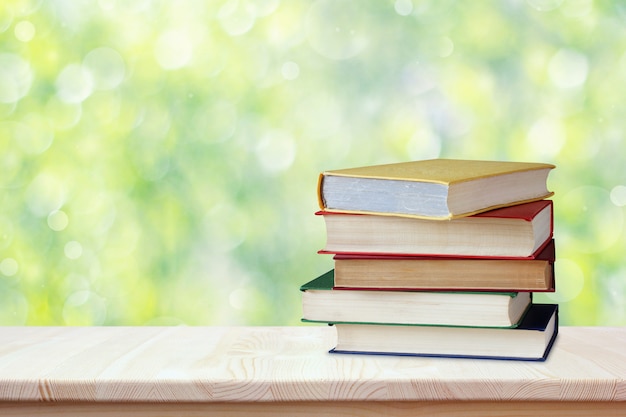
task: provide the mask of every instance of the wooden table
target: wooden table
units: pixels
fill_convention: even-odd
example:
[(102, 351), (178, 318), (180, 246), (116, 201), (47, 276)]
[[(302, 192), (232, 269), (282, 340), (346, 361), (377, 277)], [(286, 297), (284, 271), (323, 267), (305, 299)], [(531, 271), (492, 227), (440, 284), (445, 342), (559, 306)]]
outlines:
[(626, 415), (626, 328), (562, 327), (554, 349), (546, 363), (327, 354), (334, 343), (334, 329), (326, 326), (294, 327), (0, 327), (0, 416), (46, 415), (115, 416), (179, 416), (228, 416), (275, 415), (410, 416), (601, 416)]

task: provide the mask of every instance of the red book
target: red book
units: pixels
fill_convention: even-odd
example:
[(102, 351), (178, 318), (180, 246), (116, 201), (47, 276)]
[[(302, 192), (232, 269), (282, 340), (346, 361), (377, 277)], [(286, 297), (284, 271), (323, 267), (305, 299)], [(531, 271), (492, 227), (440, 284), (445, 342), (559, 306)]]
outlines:
[(315, 214), (323, 217), (326, 227), (326, 246), (318, 253), (335, 254), (432, 255), (458, 257), (530, 258), (550, 241), (553, 235), (553, 204), (551, 200), (542, 200), (498, 209), (471, 216), (447, 221), (436, 221), (402, 217), (358, 214), (333, 213), (320, 211)]
[(554, 240), (551, 240), (528, 258), (512, 258), (428, 256), (414, 256), (356, 255), (338, 254), (334, 256), (335, 266), (334, 285), (336, 289), (408, 290), (458, 291), (539, 292), (554, 292), (554, 272), (555, 250)]

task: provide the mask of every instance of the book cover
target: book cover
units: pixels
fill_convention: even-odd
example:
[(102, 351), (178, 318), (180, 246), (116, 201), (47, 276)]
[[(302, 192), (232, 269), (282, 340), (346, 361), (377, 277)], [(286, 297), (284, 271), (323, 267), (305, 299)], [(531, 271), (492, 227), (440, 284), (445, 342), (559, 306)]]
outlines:
[[(530, 221), (538, 215), (545, 207), (554, 205), (552, 200), (540, 200), (523, 204), (519, 204), (496, 209), (476, 214), (470, 217), (485, 218), (498, 218), (521, 219), (528, 221)], [(553, 213), (550, 224), (551, 226), (553, 223)]]
[[(453, 337), (442, 337), (443, 345), (428, 343), (428, 339), (435, 336), (438, 332), (429, 332), (432, 328), (423, 327), (427, 332), (419, 332), (420, 326), (391, 326), (402, 330), (399, 334), (389, 330), (389, 326), (333, 324), (338, 328), (338, 347), (333, 348), (328, 352), (336, 354), (355, 354), (455, 358), (526, 361), (546, 361), (558, 335), (558, 304), (532, 304), (528, 311), (518, 326), (512, 329), (483, 329), (443, 328), (435, 329), (444, 332)], [(342, 326), (346, 328), (358, 329), (359, 327), (370, 330), (351, 349), (343, 349), (339, 347), (343, 337), (339, 329)], [(376, 350), (377, 340), (387, 341), (384, 345), (393, 345), (393, 337), (403, 337), (408, 336), (417, 342), (412, 345), (412, 350), (406, 349), (392, 350), (394, 349)], [(466, 349), (463, 340), (476, 342), (474, 348)], [(421, 351), (417, 343), (426, 339), (425, 348)], [(489, 344), (498, 344), (499, 348), (495, 352)], [(357, 344), (365, 339), (362, 350)], [(372, 344), (366, 341), (372, 339)]]
[(328, 175), (345, 176), (365, 178), (403, 180), (445, 184), (446, 185), (482, 178), (518, 172), (548, 168), (553, 169), (554, 165), (542, 163), (526, 162), (446, 159), (424, 160), (375, 165), (325, 171), (322, 176)]
[(320, 209), (327, 211), (354, 213), (369, 213), (383, 215), (393, 215), (442, 220), (466, 216), (497, 208), (546, 198), (553, 194), (546, 187), (547, 174), (555, 165), (540, 163), (442, 159), (434, 159), (325, 171), (319, 175), (317, 192)]

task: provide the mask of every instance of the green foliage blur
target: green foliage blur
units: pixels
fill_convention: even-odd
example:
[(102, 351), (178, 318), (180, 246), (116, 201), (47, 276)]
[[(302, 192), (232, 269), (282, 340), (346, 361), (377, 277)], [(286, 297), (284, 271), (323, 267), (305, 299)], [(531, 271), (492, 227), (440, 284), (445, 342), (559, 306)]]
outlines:
[(625, 157), (626, 7), (623, 2), (594, 0), (204, 0), (123, 0), (39, 1), (4, 0), (0, 5), (0, 325), (299, 325), (301, 312), (299, 286), (333, 267), (330, 256), (317, 254), (325, 239), (324, 221), (315, 216), (317, 175), (327, 169), (440, 157), (533, 161), (557, 164), (548, 182), (555, 195), (557, 293), (537, 295), (535, 300), (560, 302), (563, 325), (626, 325)]

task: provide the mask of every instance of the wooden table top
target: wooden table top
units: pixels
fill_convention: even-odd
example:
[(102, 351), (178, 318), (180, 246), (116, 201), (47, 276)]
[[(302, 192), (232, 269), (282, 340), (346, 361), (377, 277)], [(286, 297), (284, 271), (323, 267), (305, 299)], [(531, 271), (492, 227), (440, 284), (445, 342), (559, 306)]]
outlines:
[(519, 401), (534, 400), (559, 401), (626, 401), (626, 328), (582, 327), (561, 327), (555, 346), (546, 362), (527, 362), (328, 354), (335, 341), (334, 328), (326, 326), (295, 326), (288, 327), (0, 327), (0, 401), (149, 402), (346, 401), (439, 401), (462, 400), (490, 401), (497, 400)]

